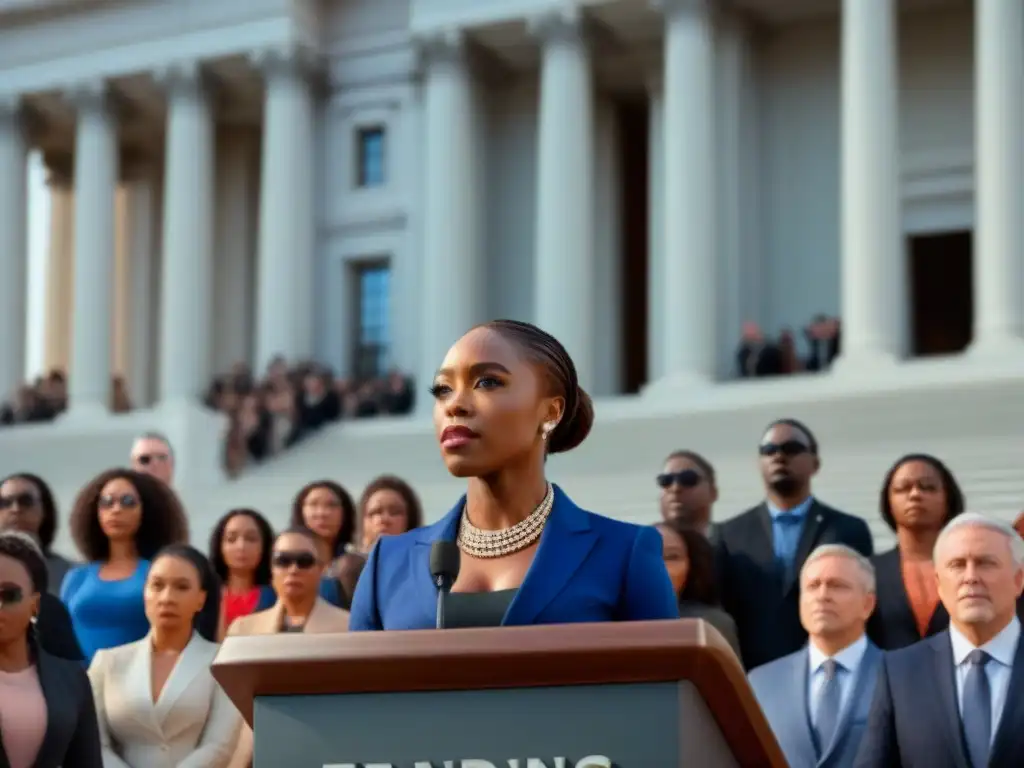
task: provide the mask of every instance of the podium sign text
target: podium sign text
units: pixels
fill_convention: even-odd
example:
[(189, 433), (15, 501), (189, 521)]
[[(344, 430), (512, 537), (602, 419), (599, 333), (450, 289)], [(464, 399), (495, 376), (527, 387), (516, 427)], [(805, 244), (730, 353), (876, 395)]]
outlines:
[(657, 682), (479, 690), (277, 696), (259, 696), (254, 700), (255, 768), (529, 768), (644, 768), (694, 765), (703, 768), (736, 768), (738, 764), (701, 696), (690, 682)]

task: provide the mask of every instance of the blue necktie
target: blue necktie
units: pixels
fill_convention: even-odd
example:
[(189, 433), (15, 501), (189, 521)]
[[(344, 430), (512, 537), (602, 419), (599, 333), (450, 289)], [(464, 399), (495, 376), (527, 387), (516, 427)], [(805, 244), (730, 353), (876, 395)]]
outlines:
[(964, 684), (962, 710), (962, 724), (969, 758), (973, 768), (988, 768), (992, 723), (990, 683), (985, 668), (991, 658), (987, 653), (979, 649), (974, 649), (967, 657), (969, 668)]
[(838, 723), (841, 703), (841, 691), (839, 674), (843, 667), (833, 659), (827, 659), (822, 665), (825, 681), (819, 693), (815, 717), (815, 730), (819, 756), (825, 753), (833, 740)]

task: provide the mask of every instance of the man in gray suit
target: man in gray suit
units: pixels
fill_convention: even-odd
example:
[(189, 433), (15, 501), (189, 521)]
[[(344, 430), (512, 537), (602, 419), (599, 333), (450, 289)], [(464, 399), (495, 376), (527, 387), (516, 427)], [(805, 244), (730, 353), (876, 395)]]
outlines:
[(856, 768), (1020, 768), (1024, 762), (1024, 645), (1015, 606), (1024, 588), (1024, 541), (1009, 524), (972, 513), (958, 515), (945, 526), (936, 543), (933, 555), (940, 599), (950, 616), (949, 629), (908, 647), (885, 654), (865, 735), (856, 764)]
[(875, 573), (869, 560), (852, 548), (841, 544), (825, 544), (814, 550), (805, 561), (800, 574), (800, 621), (810, 637), (806, 648), (752, 670), (748, 679), (791, 768), (850, 768), (859, 749), (883, 653), (866, 638), (865, 626), (875, 606)]

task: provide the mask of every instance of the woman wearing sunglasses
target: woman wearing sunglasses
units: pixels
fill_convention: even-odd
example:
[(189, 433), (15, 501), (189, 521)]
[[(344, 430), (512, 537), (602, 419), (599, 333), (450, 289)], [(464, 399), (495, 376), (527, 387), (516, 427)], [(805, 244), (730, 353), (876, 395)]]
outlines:
[(147, 634), (149, 627), (144, 610), (143, 593), (151, 559), (167, 545), (188, 542), (188, 528), (185, 513), (174, 491), (160, 480), (131, 470), (116, 469), (104, 472), (84, 487), (75, 501), (70, 520), (72, 535), (86, 563), (71, 570), (62, 584), (61, 596), (71, 615), (77, 637), (87, 662), (91, 660), (96, 651), (140, 640)]
[(75, 564), (52, 550), (57, 527), (58, 517), (54, 496), (49, 486), (42, 478), (30, 473), (20, 472), (7, 477), (0, 482), (0, 530), (11, 528), (24, 531), (34, 538), (41, 548), (47, 563), (50, 593), (58, 595), (64, 576)]
[(21, 532), (0, 532), (0, 765), (14, 768), (102, 768), (103, 764), (93, 696), (82, 664), (50, 655), (37, 641), (35, 627), (41, 600), (47, 589), (47, 568), (42, 552), (30, 536)]
[[(317, 534), (307, 528), (291, 527), (277, 536), (271, 552), (271, 583), (278, 600), (273, 607), (235, 620), (228, 629), (228, 636), (264, 635), (282, 633), (325, 634), (343, 632), (348, 629), (349, 613), (332, 605), (319, 596), (321, 573), (325, 564), (322, 559), (322, 543)], [(252, 761), (253, 751), (252, 730), (246, 726), (242, 729), (237, 747), (228, 768), (247, 768)]]

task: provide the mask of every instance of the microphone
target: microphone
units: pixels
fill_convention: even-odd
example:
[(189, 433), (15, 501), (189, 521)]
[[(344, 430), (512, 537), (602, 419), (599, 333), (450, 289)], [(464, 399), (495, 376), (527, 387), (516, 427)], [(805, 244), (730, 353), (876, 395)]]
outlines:
[(445, 626), (445, 600), (458, 575), (460, 564), (460, 551), (456, 543), (451, 541), (440, 540), (432, 543), (429, 560), (430, 570), (435, 585), (438, 589), (436, 616), (436, 628), (442, 630)]

